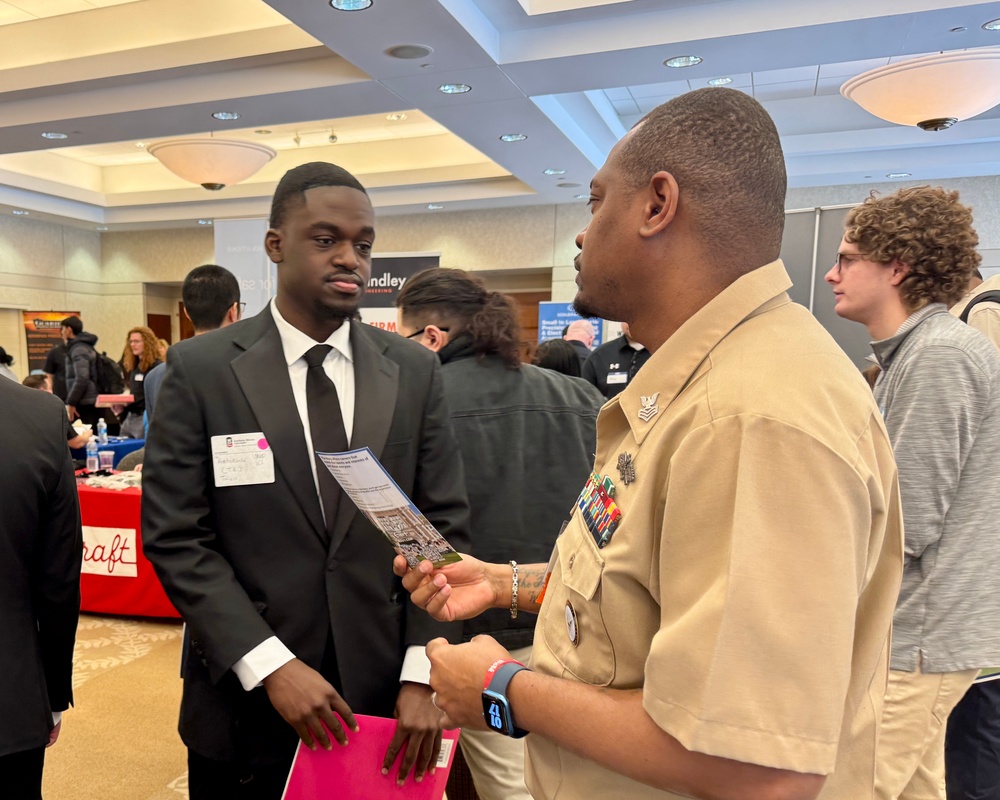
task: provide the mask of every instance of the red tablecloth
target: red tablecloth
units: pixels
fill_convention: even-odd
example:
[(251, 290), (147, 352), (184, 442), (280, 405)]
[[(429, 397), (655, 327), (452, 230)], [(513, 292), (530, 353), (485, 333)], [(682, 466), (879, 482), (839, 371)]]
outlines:
[(84, 537), (83, 573), (81, 577), (82, 611), (153, 617), (180, 617), (168, 599), (150, 563), (142, 553), (140, 530), (141, 489), (135, 488), (119, 491), (89, 487), (80, 482), (78, 489)]

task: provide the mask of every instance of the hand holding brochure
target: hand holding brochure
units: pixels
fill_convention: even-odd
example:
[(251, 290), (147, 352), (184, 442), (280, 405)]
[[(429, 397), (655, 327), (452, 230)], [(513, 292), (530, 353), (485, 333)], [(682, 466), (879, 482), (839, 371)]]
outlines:
[(396, 720), (357, 714), (359, 732), (348, 732), (349, 743), (345, 748), (334, 743), (333, 749), (312, 751), (300, 741), (283, 795), (283, 800), (372, 800), (376, 798), (393, 798), (397, 800), (439, 800), (443, 797), (460, 730), (443, 730), (442, 743), (434, 774), (426, 773), (420, 783), (416, 783), (411, 772), (401, 788), (396, 783), (402, 752), (387, 776), (381, 775), (381, 765), (396, 728)]
[(316, 453), (357, 507), (386, 537), (396, 552), (404, 556), (411, 567), (415, 567), (422, 560), (430, 560), (436, 568), (459, 561), (461, 557), (423, 515), (399, 487), (368, 447), (362, 449), (338, 453)]

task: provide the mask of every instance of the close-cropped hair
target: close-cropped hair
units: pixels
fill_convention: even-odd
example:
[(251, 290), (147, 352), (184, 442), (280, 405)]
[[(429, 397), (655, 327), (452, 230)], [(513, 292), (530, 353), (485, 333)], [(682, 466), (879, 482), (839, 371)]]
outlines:
[(433, 268), (417, 274), (404, 284), (397, 298), (397, 305), (407, 322), (419, 328), (431, 324), (447, 330), (452, 340), (462, 333), (470, 335), (475, 354), (480, 357), (491, 355), (500, 357), (508, 367), (515, 369), (520, 367), (520, 335), (514, 303), (504, 295), (488, 290), (480, 280), (459, 269)]
[(272, 201), (269, 223), (271, 228), (277, 228), (282, 224), (288, 205), (305, 202), (304, 193), (310, 189), (328, 186), (335, 187), (341, 186), (355, 189), (367, 195), (365, 188), (351, 173), (339, 166), (325, 162), (312, 162), (290, 169), (281, 179), (275, 191)]
[[(126, 342), (121, 363), (126, 377), (138, 366), (139, 372), (146, 373), (159, 359), (159, 339), (152, 330), (145, 326), (136, 326), (129, 331), (126, 337)], [(129, 345), (128, 341), (134, 333), (139, 333), (143, 340), (143, 353), (138, 362)]]
[(887, 264), (896, 260), (910, 268), (900, 286), (900, 297), (906, 308), (914, 311), (930, 303), (938, 302), (952, 305), (965, 295), (971, 278), (982, 259), (976, 248), (979, 241), (974, 227), (971, 209), (959, 202), (959, 193), (936, 187), (923, 186), (903, 189), (881, 198), (875, 191), (860, 205), (850, 210), (845, 221), (845, 240), (856, 245), (867, 260)]
[(185, 310), (191, 320), (193, 327), (198, 331), (214, 330), (220, 327), (229, 309), (240, 300), (240, 288), (238, 280), (230, 271), (218, 265), (210, 264), (197, 267), (190, 271), (183, 282), (182, 295)]
[(658, 106), (636, 125), (621, 148), (619, 164), (624, 178), (633, 188), (645, 187), (656, 172), (668, 172), (675, 177), (683, 208), (693, 217), (702, 243), (717, 266), (745, 271), (778, 259), (785, 217), (784, 208), (787, 181), (784, 160), (777, 129), (760, 103), (737, 89), (707, 88), (689, 92)]
[(537, 366), (574, 377), (582, 377), (580, 358), (575, 347), (567, 340), (561, 338), (547, 340), (539, 343), (532, 358), (532, 363)]
[(82, 332), (83, 328), (82, 322), (78, 316), (73, 315), (62, 320), (60, 324), (61, 326), (70, 328), (74, 335), (74, 336), (78, 335)]

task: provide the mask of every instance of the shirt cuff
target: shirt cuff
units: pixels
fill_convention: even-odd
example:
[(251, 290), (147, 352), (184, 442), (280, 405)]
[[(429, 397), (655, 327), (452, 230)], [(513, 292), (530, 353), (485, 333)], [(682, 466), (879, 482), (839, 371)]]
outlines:
[(430, 685), (430, 662), (426, 654), (424, 646), (411, 645), (407, 649), (405, 654), (399, 682), (409, 682)]
[(296, 657), (276, 636), (272, 636), (255, 647), (231, 667), (239, 679), (245, 691), (249, 691), (261, 685), (263, 680), (282, 666)]
[(61, 721), (64, 712), (60, 711), (53, 711), (51, 713), (53, 725), (53, 728), (58, 725)]

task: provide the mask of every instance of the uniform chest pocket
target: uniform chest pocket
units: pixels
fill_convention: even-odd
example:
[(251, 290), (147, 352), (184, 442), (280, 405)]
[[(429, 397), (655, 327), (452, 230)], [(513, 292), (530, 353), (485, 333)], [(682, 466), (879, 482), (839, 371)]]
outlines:
[(565, 670), (585, 683), (601, 686), (610, 685), (615, 675), (614, 650), (606, 627), (602, 609), (602, 579), (605, 563), (594, 544), (586, 539), (590, 535), (578, 519), (567, 528), (559, 547), (559, 575), (553, 577), (547, 590), (538, 626), (548, 648)]

